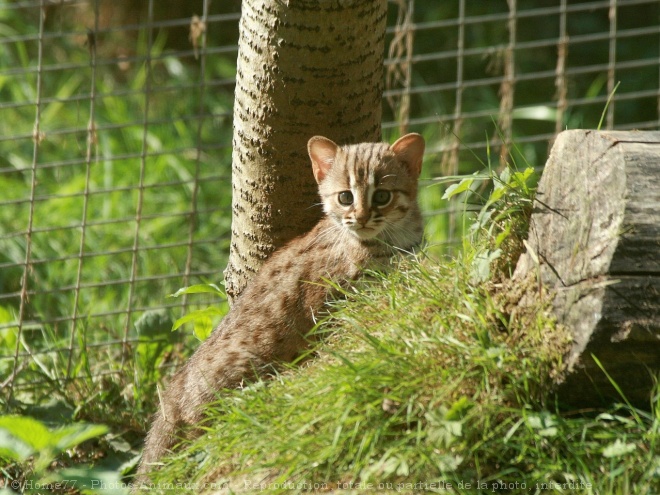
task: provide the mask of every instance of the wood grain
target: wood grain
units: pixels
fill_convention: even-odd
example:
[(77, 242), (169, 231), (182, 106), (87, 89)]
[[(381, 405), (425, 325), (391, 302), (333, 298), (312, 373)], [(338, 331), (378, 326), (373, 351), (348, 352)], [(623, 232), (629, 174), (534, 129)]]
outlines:
[(559, 323), (569, 327), (574, 337), (574, 346), (567, 357), (568, 371), (558, 389), (559, 398), (568, 405), (582, 407), (624, 400), (609, 379), (614, 380), (627, 400), (640, 407), (649, 407), (655, 377), (660, 371), (660, 132), (603, 132), (576, 130), (561, 132), (556, 141), (538, 187), (528, 242), (536, 256), (525, 253), (519, 261), (514, 278), (520, 279), (532, 273), (539, 277), (544, 291), (553, 298), (553, 307)]

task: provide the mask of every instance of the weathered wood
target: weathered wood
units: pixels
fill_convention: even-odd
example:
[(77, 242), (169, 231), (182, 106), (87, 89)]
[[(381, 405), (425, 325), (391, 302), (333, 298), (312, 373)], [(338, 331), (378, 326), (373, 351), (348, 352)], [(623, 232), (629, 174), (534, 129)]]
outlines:
[(568, 370), (558, 388), (559, 400), (570, 406), (592, 406), (623, 399), (610, 382), (610, 377), (617, 384), (627, 400), (639, 407), (649, 407), (655, 377), (660, 371), (660, 132), (602, 132), (577, 130), (563, 132), (558, 136), (540, 181), (531, 222), (528, 242), (530, 251), (521, 256), (513, 279), (521, 279), (532, 274), (540, 278), (541, 297), (553, 297), (553, 309), (559, 322), (573, 331), (574, 344), (567, 358)]

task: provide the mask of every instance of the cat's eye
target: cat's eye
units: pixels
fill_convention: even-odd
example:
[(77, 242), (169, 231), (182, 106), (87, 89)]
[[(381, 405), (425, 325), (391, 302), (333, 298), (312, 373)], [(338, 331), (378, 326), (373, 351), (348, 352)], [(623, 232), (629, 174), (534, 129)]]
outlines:
[(390, 202), (392, 196), (390, 191), (382, 190), (378, 190), (374, 192), (372, 200), (374, 205), (379, 206), (384, 206)]
[(349, 191), (341, 191), (338, 196), (338, 200), (341, 205), (348, 206), (352, 204), (353, 204), (353, 194)]

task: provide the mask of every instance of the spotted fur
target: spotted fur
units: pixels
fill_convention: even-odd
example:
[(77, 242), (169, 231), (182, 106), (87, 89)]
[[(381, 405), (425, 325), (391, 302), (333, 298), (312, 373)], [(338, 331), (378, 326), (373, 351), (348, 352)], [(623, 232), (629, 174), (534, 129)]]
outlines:
[(325, 137), (310, 138), (308, 149), (326, 216), (310, 231), (293, 240), (272, 255), (249, 284), (222, 322), (175, 375), (161, 399), (161, 407), (147, 436), (138, 479), (144, 482), (151, 467), (170, 451), (182, 435), (182, 427), (199, 424), (204, 414), (204, 405), (216, 398), (223, 388), (237, 388), (245, 381), (267, 374), (278, 363), (293, 361), (308, 345), (307, 337), (330, 294), (326, 279), (344, 284), (356, 279), (365, 268), (373, 264), (382, 265), (397, 251), (410, 251), (422, 240), (422, 220), (417, 204), (417, 180), (420, 172), (424, 147), (423, 137), (410, 133), (392, 144), (370, 143), (340, 147)]

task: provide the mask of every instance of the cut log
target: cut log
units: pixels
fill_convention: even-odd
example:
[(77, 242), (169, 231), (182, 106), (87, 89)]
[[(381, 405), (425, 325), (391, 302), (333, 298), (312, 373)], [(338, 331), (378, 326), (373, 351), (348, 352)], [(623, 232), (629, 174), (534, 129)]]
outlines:
[(649, 408), (660, 367), (660, 132), (603, 132), (576, 130), (562, 132), (555, 142), (538, 187), (528, 238), (528, 252), (520, 257), (514, 276), (517, 281), (527, 276), (538, 276), (541, 293), (535, 297), (552, 297), (552, 306), (558, 322), (568, 327), (575, 338), (572, 349), (567, 357), (567, 371), (557, 389), (560, 402), (571, 407), (589, 407), (627, 401), (638, 407)]

